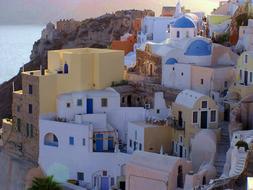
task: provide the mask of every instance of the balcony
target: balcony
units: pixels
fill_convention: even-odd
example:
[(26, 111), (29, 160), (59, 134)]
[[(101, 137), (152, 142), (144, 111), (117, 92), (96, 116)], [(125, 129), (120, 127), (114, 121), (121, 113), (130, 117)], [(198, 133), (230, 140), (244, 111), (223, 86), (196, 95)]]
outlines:
[(185, 121), (183, 121), (179, 122), (179, 121), (173, 118), (169, 118), (167, 122), (168, 122), (168, 126), (169, 125), (173, 128), (177, 130), (184, 131), (185, 129)]

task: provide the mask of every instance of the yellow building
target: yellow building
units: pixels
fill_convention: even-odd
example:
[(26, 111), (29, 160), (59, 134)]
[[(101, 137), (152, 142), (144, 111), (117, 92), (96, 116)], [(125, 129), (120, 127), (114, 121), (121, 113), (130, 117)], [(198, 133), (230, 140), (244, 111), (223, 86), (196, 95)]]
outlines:
[[(29, 158), (36, 161), (38, 157), (38, 136), (39, 116), (42, 114), (56, 112), (56, 104), (57, 96), (64, 93), (94, 89), (103, 89), (111, 86), (113, 82), (117, 82), (123, 80), (124, 64), (124, 52), (115, 50), (82, 48), (81, 49), (70, 49), (51, 51), (48, 52), (48, 69), (44, 69), (22, 73), (22, 90), (13, 92), (13, 98), (12, 113), (13, 117), (12, 126), (9, 121), (7, 122), (3, 121), (4, 132), (4, 142), (11, 141), (15, 147), (22, 147), (18, 149), (25, 155), (29, 155)], [(14, 126), (15, 130), (11, 130)]]
[(191, 150), (191, 140), (196, 134), (202, 130), (206, 130), (210, 129), (214, 130), (218, 132), (218, 107), (214, 101), (210, 97), (191, 90), (184, 90), (177, 96), (176, 100), (172, 105), (172, 117), (169, 122), (169, 125), (171, 125), (172, 131), (171, 130), (172, 136), (172, 149), (173, 154), (182, 157), (189, 158)]
[(229, 119), (229, 115), (231, 110), (238, 105), (239, 102), (243, 99), (253, 94), (253, 51), (247, 51), (242, 53), (238, 60), (236, 68), (236, 81), (232, 87), (230, 87), (228, 94), (226, 97), (225, 104), (225, 113), (227, 113), (228, 121)]

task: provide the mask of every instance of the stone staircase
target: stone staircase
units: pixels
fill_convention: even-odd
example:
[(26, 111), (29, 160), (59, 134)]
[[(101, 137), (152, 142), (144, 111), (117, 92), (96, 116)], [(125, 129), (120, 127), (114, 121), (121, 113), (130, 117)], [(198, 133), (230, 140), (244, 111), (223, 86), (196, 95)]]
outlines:
[(221, 138), (217, 145), (217, 151), (215, 160), (214, 165), (216, 167), (217, 173), (217, 177), (220, 177), (223, 172), (223, 170), (226, 160), (226, 154), (230, 146), (230, 141), (228, 129), (228, 123), (223, 122), (221, 126)]
[(246, 152), (245, 154), (240, 154), (235, 166), (231, 172), (230, 170), (229, 176), (237, 176), (241, 175), (245, 168), (247, 156)]

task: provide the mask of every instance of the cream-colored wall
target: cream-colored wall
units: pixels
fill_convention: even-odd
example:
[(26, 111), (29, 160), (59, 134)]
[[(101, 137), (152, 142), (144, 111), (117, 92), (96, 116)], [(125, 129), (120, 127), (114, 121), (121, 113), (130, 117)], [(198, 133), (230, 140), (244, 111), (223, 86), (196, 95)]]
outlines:
[[(165, 153), (170, 153), (171, 149), (171, 137), (170, 128), (165, 126), (160, 126), (162, 127), (157, 127), (145, 128), (144, 133), (144, 151), (151, 152), (160, 153), (161, 146), (163, 146), (163, 149)], [(152, 150), (149, 149), (152, 148)]]
[[(211, 79), (213, 74), (213, 70), (210, 68), (206, 67), (192, 66), (192, 76), (191, 78), (192, 90), (208, 95), (212, 86), (211, 85)], [(203, 86), (201, 83), (201, 79), (205, 79), (204, 80)]]
[[(202, 102), (203, 101), (207, 101), (208, 103), (208, 108), (205, 110), (208, 111), (208, 129), (217, 129), (218, 127), (219, 115), (218, 111), (218, 107), (214, 101), (209, 97), (207, 96), (203, 96), (196, 102), (193, 109), (191, 109), (179, 104), (173, 103), (172, 108), (172, 113), (174, 118), (178, 121), (178, 112), (182, 110), (182, 116), (183, 120), (185, 123), (185, 131), (181, 130), (178, 130), (174, 129), (173, 135), (172, 139), (175, 141), (179, 141), (179, 137), (183, 135), (183, 144), (187, 147), (191, 146), (190, 145), (190, 140), (201, 130), (200, 126), (201, 120)], [(214, 123), (210, 123), (210, 111), (212, 110), (216, 110), (216, 122)], [(193, 124), (192, 122), (193, 114), (194, 110), (199, 112), (198, 117), (198, 124)]]
[[(122, 51), (92, 49), (85, 48), (81, 49), (62, 50), (54, 51), (49, 51), (48, 56), (48, 70), (46, 75), (42, 76), (38, 75), (40, 82), (40, 102), (41, 106), (40, 109), (41, 113), (56, 112), (56, 104), (55, 102), (58, 95), (64, 93), (94, 89), (103, 89), (111, 86), (113, 81), (119, 81), (123, 80), (124, 72), (124, 52)], [(61, 69), (66, 62), (68, 65), (68, 74), (57, 74), (56, 72), (60, 67)], [(50, 96), (47, 95), (50, 91)]]

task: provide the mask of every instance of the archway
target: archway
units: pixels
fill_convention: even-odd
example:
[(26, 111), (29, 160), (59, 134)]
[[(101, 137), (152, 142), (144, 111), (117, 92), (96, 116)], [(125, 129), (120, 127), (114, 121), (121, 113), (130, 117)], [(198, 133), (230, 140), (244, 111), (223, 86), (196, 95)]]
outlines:
[(59, 147), (58, 146), (59, 144), (58, 139), (55, 134), (51, 133), (47, 133), (44, 138), (44, 145), (51, 146)]

